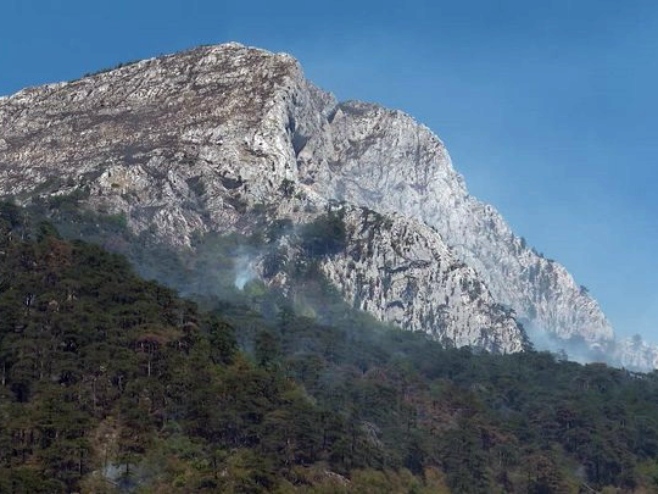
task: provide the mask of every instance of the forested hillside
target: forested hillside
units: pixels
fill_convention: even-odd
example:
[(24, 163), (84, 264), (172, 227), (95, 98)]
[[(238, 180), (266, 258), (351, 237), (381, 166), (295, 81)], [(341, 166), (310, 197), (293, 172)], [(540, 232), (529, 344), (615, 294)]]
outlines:
[[(596, 364), (582, 366), (546, 353), (529, 352), (505, 356), (443, 348), (423, 335), (388, 328), (345, 306), (311, 262), (290, 270), (298, 288), (285, 296), (253, 280), (238, 290), (228, 278), (243, 241), (215, 238), (196, 259), (151, 258), (151, 269), (167, 273), (173, 285), (206, 271), (224, 291), (221, 298), (200, 287), (195, 301), (181, 299), (172, 289), (137, 277), (126, 258), (85, 242), (64, 240), (52, 224), (7, 202), (0, 207), (0, 492), (28, 493), (85, 492), (304, 492), (497, 493), (658, 492), (658, 374), (637, 374)], [(139, 256), (122, 232), (121, 218), (87, 222), (70, 221), (68, 233), (102, 240), (106, 246)], [(318, 224), (305, 230), (318, 238)], [(212, 262), (226, 266), (209, 271)]]

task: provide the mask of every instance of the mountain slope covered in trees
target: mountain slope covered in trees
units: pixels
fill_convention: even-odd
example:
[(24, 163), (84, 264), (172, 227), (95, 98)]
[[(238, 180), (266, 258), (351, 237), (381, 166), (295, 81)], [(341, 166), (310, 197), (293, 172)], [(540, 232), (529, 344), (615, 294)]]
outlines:
[[(205, 295), (194, 302), (179, 298), (172, 290), (137, 277), (125, 258), (84, 242), (63, 240), (51, 224), (6, 202), (0, 208), (0, 492), (471, 492), (565, 493), (588, 489), (629, 492), (655, 492), (658, 488), (658, 375), (632, 373), (598, 364), (583, 366), (533, 351), (510, 355), (494, 355), (463, 349), (445, 349), (425, 335), (384, 327), (369, 316), (346, 308), (332, 285), (322, 278), (313, 263), (296, 270), (298, 293), (283, 294), (252, 280), (223, 301)], [(227, 239), (215, 253), (231, 248)]]

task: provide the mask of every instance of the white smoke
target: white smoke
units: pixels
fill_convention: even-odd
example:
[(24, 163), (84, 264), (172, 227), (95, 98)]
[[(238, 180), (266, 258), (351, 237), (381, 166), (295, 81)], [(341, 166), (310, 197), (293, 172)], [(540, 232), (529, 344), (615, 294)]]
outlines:
[(235, 276), (234, 281), (235, 287), (242, 291), (249, 282), (257, 278), (257, 274), (254, 268), (254, 257), (247, 254), (239, 254), (234, 265)]
[(577, 339), (567, 340), (559, 338), (537, 327), (526, 320), (523, 324), (530, 339), (534, 347), (538, 351), (547, 351), (553, 353), (560, 359), (572, 361), (584, 365), (590, 363), (604, 362), (610, 365), (615, 365), (611, 358), (597, 345), (592, 346), (587, 344), (584, 340)]

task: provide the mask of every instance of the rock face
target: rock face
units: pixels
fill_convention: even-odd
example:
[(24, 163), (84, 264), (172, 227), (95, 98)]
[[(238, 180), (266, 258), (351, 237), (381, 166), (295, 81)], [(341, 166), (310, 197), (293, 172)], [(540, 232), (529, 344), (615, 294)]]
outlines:
[(520, 351), (527, 341), (514, 316), (561, 338), (579, 337), (594, 345), (611, 341), (612, 330), (596, 302), (576, 284), (564, 267), (535, 253), (512, 233), (498, 212), (468, 195), (463, 178), (455, 172), (443, 143), (425, 127), (402, 113), (358, 102), (340, 103), (308, 82), (297, 62), (287, 55), (227, 44), (144, 61), (76, 81), (28, 89), (0, 100), (0, 193), (24, 202), (35, 196), (84, 192), (88, 206), (102, 212), (125, 213), (131, 229), (152, 231), (173, 245), (188, 245), (194, 233), (249, 229), (246, 212), (263, 211), (270, 219), (289, 218), (296, 224), (312, 220), (334, 200), (343, 201), (348, 241), (345, 251), (322, 259), (322, 269), (350, 303), (410, 330), (424, 330), (443, 340), (504, 352)]
[(478, 201), (468, 194), (462, 177), (455, 172), (443, 143), (428, 129), (418, 124), (407, 115), (365, 103), (351, 102), (338, 105), (326, 132), (315, 146), (311, 141), (301, 155), (301, 170), (313, 179), (315, 189), (351, 203), (365, 206), (384, 213), (395, 212), (420, 221), (435, 229), (451, 247), (458, 258), (475, 268), (490, 289), (495, 299), (513, 308), (519, 317), (561, 338), (569, 338), (577, 335), (589, 342), (606, 341), (612, 339), (612, 329), (596, 302), (579, 287), (563, 266), (540, 256), (515, 235), (494, 208)]
[(523, 333), (509, 311), (497, 304), (474, 270), (457, 259), (453, 253), (430, 227), (395, 214), (387, 218), (369, 209), (350, 209), (344, 217), (347, 228), (347, 249), (342, 253), (328, 258), (323, 264), (324, 272), (330, 280), (343, 289), (344, 297), (356, 307), (369, 312), (380, 319), (414, 331), (428, 331), (436, 338), (451, 345), (462, 346), (475, 344), (490, 351), (520, 352), (526, 342)]

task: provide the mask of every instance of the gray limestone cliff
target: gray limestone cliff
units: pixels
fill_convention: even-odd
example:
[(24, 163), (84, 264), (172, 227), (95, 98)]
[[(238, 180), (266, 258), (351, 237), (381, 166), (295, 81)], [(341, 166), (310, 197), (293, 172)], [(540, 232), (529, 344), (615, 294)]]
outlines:
[(35, 195), (63, 195), (84, 191), (87, 206), (101, 212), (124, 213), (131, 228), (137, 232), (149, 230), (173, 245), (189, 245), (193, 235), (213, 231), (248, 231), (247, 212), (266, 211), (269, 219), (288, 218), (298, 224), (311, 221), (335, 200), (343, 201), (349, 242), (344, 252), (322, 259), (322, 270), (350, 303), (407, 329), (426, 331), (443, 340), (505, 352), (520, 351), (526, 340), (516, 318), (561, 338), (581, 337), (591, 345), (605, 345), (613, 339), (612, 330), (596, 301), (580, 288), (562, 265), (538, 255), (518, 238), (494, 209), (469, 196), (463, 178), (455, 172), (443, 143), (428, 129), (403, 113), (357, 102), (340, 103), (307, 81), (294, 58), (230, 43), (144, 61), (74, 81), (26, 89), (10, 97), (0, 98), (0, 193), (28, 203)]
[(374, 209), (384, 214), (394, 212), (416, 219), (435, 229), (454, 251), (455, 255), (477, 271), (489, 287), (495, 299), (513, 308), (519, 317), (561, 338), (567, 338), (577, 335), (591, 343), (611, 340), (612, 329), (595, 300), (582, 290), (563, 266), (540, 256), (515, 235), (494, 208), (480, 202), (468, 194), (463, 178), (455, 172), (443, 143), (428, 129), (404, 114), (369, 104), (350, 102), (338, 106), (323, 136), (316, 142), (311, 140), (300, 156), (300, 170), (312, 178), (315, 188), (342, 200)]

